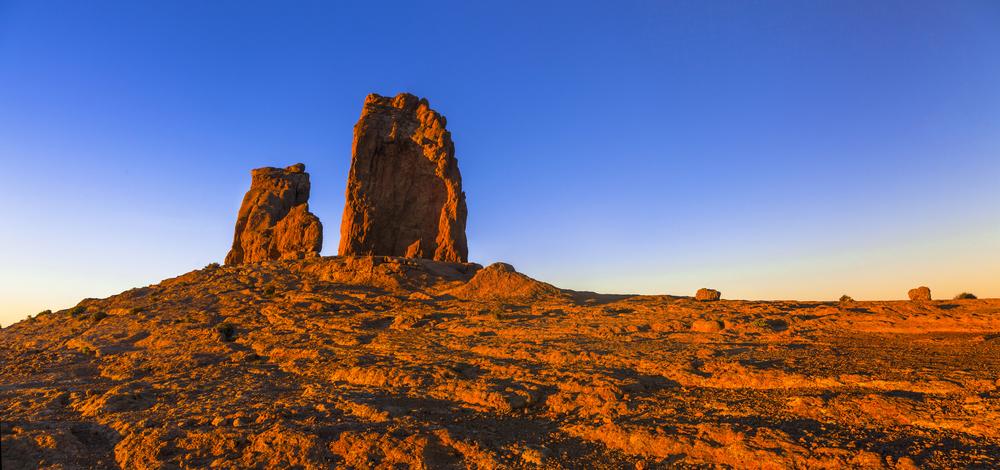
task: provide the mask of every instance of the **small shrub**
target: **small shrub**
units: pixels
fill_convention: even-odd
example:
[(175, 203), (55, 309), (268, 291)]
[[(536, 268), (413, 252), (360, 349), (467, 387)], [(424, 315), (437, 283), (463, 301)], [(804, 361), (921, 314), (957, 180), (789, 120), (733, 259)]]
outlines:
[(757, 319), (751, 323), (752, 326), (760, 328), (764, 328), (769, 327), (769, 323), (767, 320), (763, 319)]
[(145, 310), (141, 307), (135, 307), (130, 310), (131, 315), (132, 314), (136, 314), (141, 313)]
[(216, 262), (214, 262), (207, 265), (206, 265), (204, 269), (208, 270), (212, 270), (217, 269), (220, 267), (220, 264)]
[(964, 292), (959, 294), (954, 297), (954, 300), (973, 299), (978, 299), (976, 298), (978, 297), (971, 293), (967, 292)]
[(90, 314), (90, 320), (95, 323), (99, 322), (108, 316), (108, 314), (102, 311), (98, 311)]
[(35, 315), (35, 317), (39, 317), (49, 315), (53, 312), (50, 310), (44, 310)]
[(235, 326), (231, 323), (226, 322), (216, 325), (216, 332), (220, 341), (226, 342), (230, 342), (234, 340), (236, 330)]
[(266, 296), (270, 297), (275, 295), (276, 291), (276, 286), (273, 284), (269, 284), (264, 287), (262, 292)]
[(847, 295), (842, 295), (839, 299), (840, 302), (853, 302), (854, 300), (853, 298)]
[(69, 310), (70, 315), (75, 317), (80, 315), (86, 312), (86, 307), (81, 305), (78, 305), (74, 307)]

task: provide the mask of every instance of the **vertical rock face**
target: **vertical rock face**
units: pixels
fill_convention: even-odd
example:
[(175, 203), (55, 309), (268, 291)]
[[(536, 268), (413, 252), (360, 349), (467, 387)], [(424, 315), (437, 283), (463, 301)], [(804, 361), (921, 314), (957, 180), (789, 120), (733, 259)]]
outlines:
[(340, 255), (380, 255), (430, 259), (451, 262), (466, 262), (468, 257), (465, 231), (467, 210), (454, 148), (445, 118), (430, 108), (427, 100), (403, 92), (393, 98), (372, 94), (366, 98), (362, 113), (354, 131), (352, 162), (346, 192), (346, 203), (341, 225)]
[(236, 225), (233, 246), (224, 263), (231, 265), (278, 259), (296, 259), (317, 255), (322, 247), (322, 226), (319, 219), (307, 209), (310, 190), (309, 174), (304, 172), (305, 166), (301, 163), (283, 169), (270, 167), (259, 168), (251, 171), (252, 179), (251, 187), (243, 199)]

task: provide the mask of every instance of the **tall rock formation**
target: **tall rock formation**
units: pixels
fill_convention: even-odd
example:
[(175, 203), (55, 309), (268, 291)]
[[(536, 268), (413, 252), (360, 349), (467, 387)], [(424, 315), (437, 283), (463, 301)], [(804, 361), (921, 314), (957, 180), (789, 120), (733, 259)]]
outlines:
[(465, 231), (467, 211), (459, 170), (450, 133), (446, 128), (446, 119), (430, 108), (427, 100), (407, 93), (402, 93), (393, 98), (373, 94), (367, 95), (361, 116), (354, 130), (353, 153), (346, 194), (346, 203), (341, 226), (340, 255), (380, 255), (422, 258), (451, 262), (466, 262), (468, 257)]
[(309, 174), (304, 172), (305, 166), (300, 163), (283, 169), (271, 167), (258, 168), (251, 171), (252, 183), (242, 202), (236, 225), (233, 245), (224, 262), (228, 265), (243, 264), (267, 260), (286, 259), (296, 259), (318, 255), (322, 245), (322, 226), (319, 219), (307, 209), (310, 190)]

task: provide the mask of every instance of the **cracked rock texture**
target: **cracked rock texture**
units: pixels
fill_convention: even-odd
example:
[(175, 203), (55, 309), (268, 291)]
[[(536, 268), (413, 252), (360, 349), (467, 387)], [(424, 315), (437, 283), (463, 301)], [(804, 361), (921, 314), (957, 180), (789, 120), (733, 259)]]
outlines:
[(446, 118), (430, 108), (427, 100), (407, 93), (402, 93), (393, 98), (372, 94), (367, 96), (361, 116), (354, 130), (353, 154), (346, 193), (346, 202), (341, 225), (340, 255), (382, 255), (429, 259), (448, 262), (467, 262), (468, 254), (465, 231), (467, 211), (459, 170), (450, 133), (446, 128)]
[(305, 166), (300, 163), (283, 169), (271, 167), (258, 168), (251, 171), (252, 178), (251, 187), (245, 196), (238, 214), (233, 245), (225, 260), (226, 265), (251, 263), (268, 260), (295, 259), (318, 255), (322, 247), (322, 226), (320, 220), (307, 209), (310, 190), (309, 174), (304, 172)]

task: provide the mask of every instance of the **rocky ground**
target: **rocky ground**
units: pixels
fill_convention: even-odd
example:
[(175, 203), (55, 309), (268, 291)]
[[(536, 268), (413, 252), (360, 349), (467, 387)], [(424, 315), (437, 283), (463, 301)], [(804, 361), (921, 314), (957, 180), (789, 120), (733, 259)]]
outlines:
[(357, 257), (279, 261), (229, 267), (213, 266), (105, 299), (87, 299), (74, 309), (38, 315), (0, 331), (0, 402), (3, 468), (518, 468), (703, 468), (950, 468), (1000, 467), (1000, 300), (855, 302), (731, 301), (698, 302), (689, 297), (610, 295), (563, 291), (499, 265), (480, 270), (478, 265), (386, 258)]

